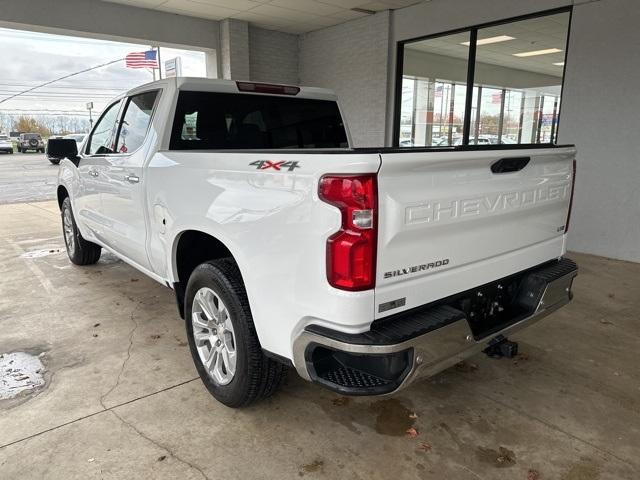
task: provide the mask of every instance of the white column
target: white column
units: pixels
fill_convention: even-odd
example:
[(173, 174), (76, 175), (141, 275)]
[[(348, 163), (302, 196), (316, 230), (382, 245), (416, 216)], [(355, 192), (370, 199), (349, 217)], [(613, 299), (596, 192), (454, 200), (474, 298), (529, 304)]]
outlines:
[(220, 22), (220, 63), (222, 78), (227, 79), (250, 80), (249, 55), (249, 45), (248, 22), (232, 19), (226, 19)]

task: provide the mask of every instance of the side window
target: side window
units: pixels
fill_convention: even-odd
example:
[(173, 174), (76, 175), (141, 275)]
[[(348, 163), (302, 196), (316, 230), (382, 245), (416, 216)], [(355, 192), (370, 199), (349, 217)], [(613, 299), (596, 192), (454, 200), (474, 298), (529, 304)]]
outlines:
[(89, 139), (86, 152), (91, 155), (109, 154), (114, 152), (114, 144), (113, 140), (115, 136), (117, 125), (117, 119), (122, 99), (109, 107), (97, 123)]
[(151, 91), (130, 97), (128, 101), (125, 113), (122, 120), (117, 145), (117, 153), (128, 153), (137, 150), (144, 142), (150, 123), (154, 104), (159, 91)]

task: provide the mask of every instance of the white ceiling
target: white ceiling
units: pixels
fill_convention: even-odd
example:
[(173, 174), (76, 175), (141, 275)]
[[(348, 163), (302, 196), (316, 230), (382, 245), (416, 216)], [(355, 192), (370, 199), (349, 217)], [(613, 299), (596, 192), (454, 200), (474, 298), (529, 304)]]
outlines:
[(401, 8), (418, 3), (423, 0), (381, 0), (373, 2), (366, 0), (102, 0), (138, 7), (196, 17), (215, 20), (230, 18), (248, 21), (254, 25), (269, 29), (298, 34), (338, 24), (367, 15), (367, 13), (353, 11), (354, 7), (376, 12), (391, 9)]
[[(563, 67), (552, 64), (563, 62), (565, 57), (566, 40), (569, 18), (569, 13), (561, 13), (482, 29), (478, 31), (478, 40), (505, 35), (515, 38), (509, 41), (477, 46), (477, 61), (485, 63), (561, 77), (563, 72)], [(468, 58), (468, 47), (460, 44), (468, 39), (468, 34), (465, 33), (431, 39), (404, 45), (408, 49), (419, 50), (457, 58)], [(563, 52), (522, 58), (512, 55), (516, 53), (548, 49), (557, 48)]]

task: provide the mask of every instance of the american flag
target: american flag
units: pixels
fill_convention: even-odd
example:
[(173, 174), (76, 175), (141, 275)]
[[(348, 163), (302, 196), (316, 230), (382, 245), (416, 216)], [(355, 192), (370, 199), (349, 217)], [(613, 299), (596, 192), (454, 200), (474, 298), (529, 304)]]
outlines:
[(136, 52), (128, 54), (125, 58), (126, 67), (131, 68), (158, 68), (157, 56), (157, 52), (153, 50), (142, 52)]

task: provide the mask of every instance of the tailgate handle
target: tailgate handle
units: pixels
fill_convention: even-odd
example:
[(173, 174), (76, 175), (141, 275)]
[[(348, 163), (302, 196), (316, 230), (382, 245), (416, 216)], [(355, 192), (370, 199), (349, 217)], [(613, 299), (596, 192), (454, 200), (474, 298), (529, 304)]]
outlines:
[(497, 161), (491, 165), (491, 171), (495, 174), (516, 172), (522, 170), (530, 161), (530, 157), (514, 157), (504, 158)]

